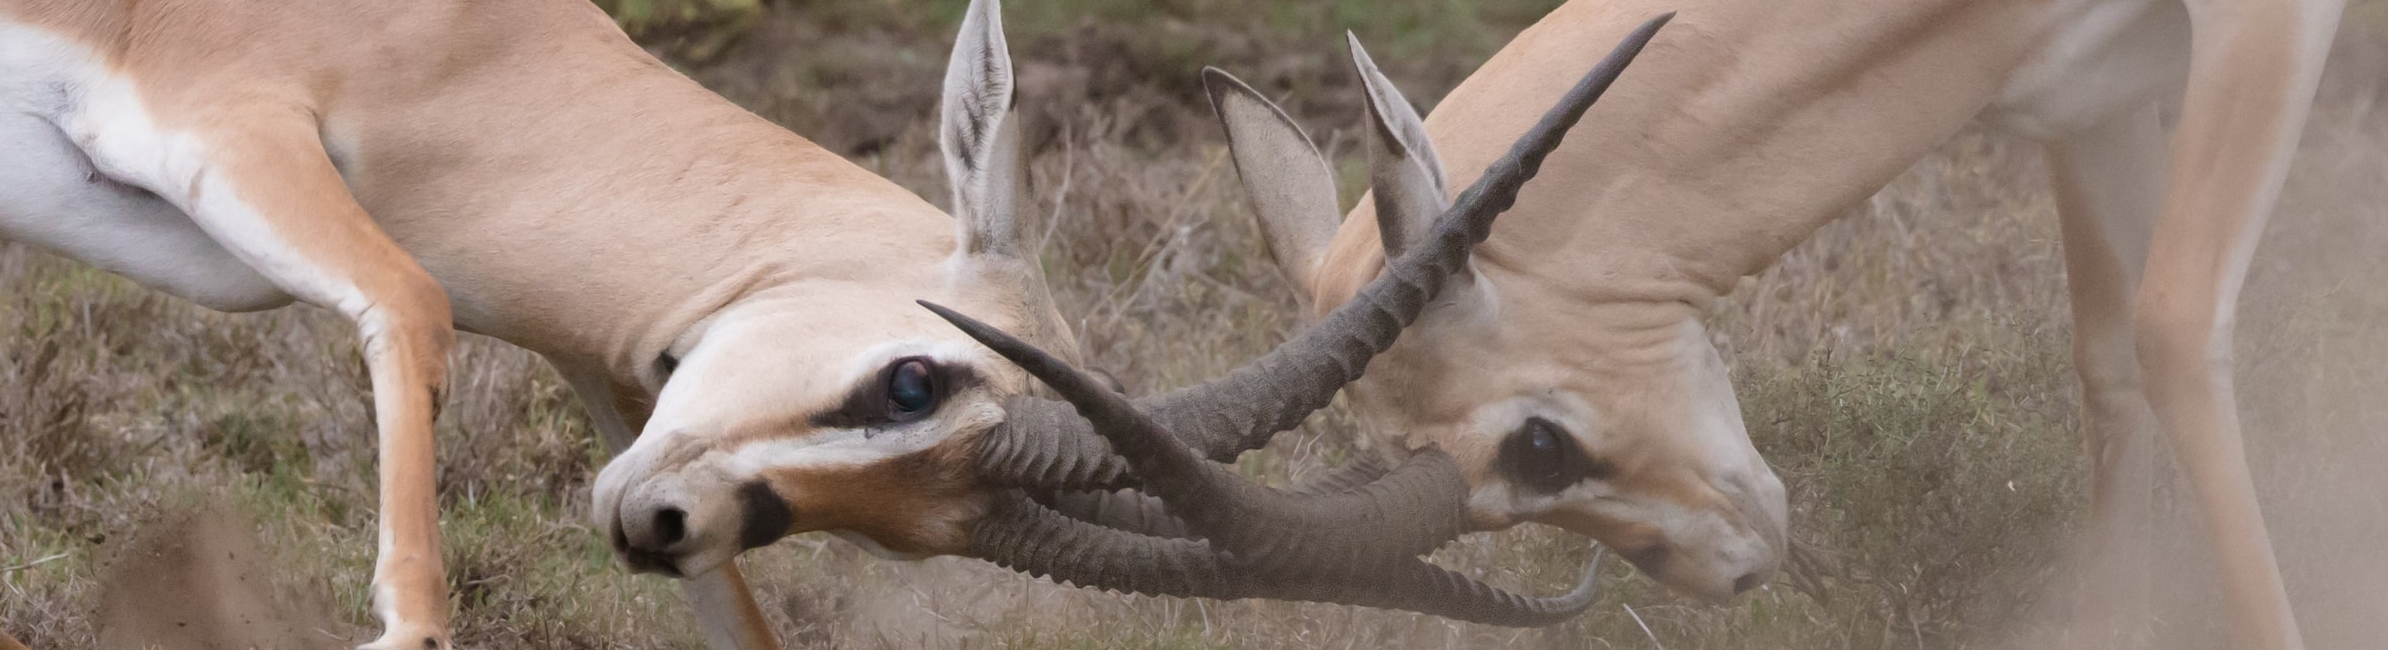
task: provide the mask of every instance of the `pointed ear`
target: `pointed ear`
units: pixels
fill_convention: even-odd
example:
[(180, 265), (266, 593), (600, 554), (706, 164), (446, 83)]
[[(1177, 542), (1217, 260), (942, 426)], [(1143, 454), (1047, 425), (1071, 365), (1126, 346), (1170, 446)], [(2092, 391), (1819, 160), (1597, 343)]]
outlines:
[(953, 196), (953, 212), (959, 222), (961, 254), (1022, 257), (1027, 253), (1015, 203), (1021, 191), (1022, 164), (1019, 158), (1019, 129), (1014, 118), (1014, 76), (1002, 27), (999, 0), (972, 0), (959, 31), (944, 82), (939, 141)]
[(1256, 211), (1272, 257), (1285, 277), (1297, 287), (1297, 295), (1309, 295), (1341, 219), (1332, 175), (1326, 163), (1301, 130), (1278, 107), (1235, 77), (1214, 68), (1205, 68), (1204, 79), (1210, 100), (1224, 125), (1234, 163)]
[(1388, 259), (1398, 258), (1410, 243), (1417, 242), (1449, 205), (1442, 168), (1418, 113), (1375, 65), (1354, 34), (1346, 35), (1356, 72), (1364, 85), (1367, 114), (1366, 130), (1373, 200), (1379, 228)]

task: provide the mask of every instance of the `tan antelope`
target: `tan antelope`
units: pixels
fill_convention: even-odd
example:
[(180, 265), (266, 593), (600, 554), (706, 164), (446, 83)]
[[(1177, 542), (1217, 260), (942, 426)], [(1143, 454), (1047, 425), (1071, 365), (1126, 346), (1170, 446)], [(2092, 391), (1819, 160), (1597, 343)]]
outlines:
[[(463, 3), (0, 0), (0, 236), (50, 249), (212, 308), (241, 312), (303, 302), (337, 312), (357, 325), (376, 400), (380, 507), (371, 605), (384, 630), (368, 648), (448, 648), (449, 630), (433, 481), (432, 425), (455, 329), (491, 335), (540, 353), (577, 390), (616, 457), (597, 478), (595, 518), (631, 567), (683, 577), (711, 646), (754, 649), (774, 645), (732, 556), (795, 532), (829, 530), (893, 557), (964, 554), (1087, 586), (1165, 594), (1303, 599), (1397, 607), (1486, 622), (1537, 625), (1570, 617), (1591, 603), (1590, 582), (1560, 598), (1519, 598), (1420, 562), (1415, 556), (1460, 533), (1466, 485), (1442, 454), (1422, 451), (1395, 469), (1364, 463), (1303, 495), (1264, 498), (1295, 513), (1358, 507), (1280, 548), (1225, 547), (1152, 528), (1107, 528), (1062, 493), (1139, 486), (1069, 407), (1022, 397), (1026, 377), (912, 303), (923, 298), (958, 306), (1066, 353), (1073, 341), (1050, 303), (1013, 211), (1020, 175), (1009, 60), (993, 0), (970, 5), (948, 75), (939, 137), (954, 191), (954, 215), (710, 93), (641, 52), (604, 14), (582, 0)], [(1210, 419), (1187, 434), (1231, 436), (1284, 419), (1270, 408), (1318, 409), (1350, 376), (1332, 365), (1388, 347), (1399, 328), (1335, 326), (1336, 319), (1221, 381), (1153, 400)], [(1408, 258), (1418, 268), (1454, 268), (1565, 130), (1632, 55), (1636, 40), (1584, 81), (1482, 184), (1488, 188), (1437, 231), (1451, 244)], [(1414, 318), (1435, 283), (1392, 277), (1384, 300), (1353, 300), (1354, 319)], [(1237, 401), (1242, 392), (1301, 384), (1302, 403)]]
[[(2073, 350), (2097, 477), (2085, 548), (2105, 558), (2084, 589), (2144, 583), (2146, 541), (2132, 522), (2149, 510), (2153, 435), (2167, 431), (2217, 549), (2236, 644), (2249, 649), (2301, 647), (2245, 463), (2229, 369), (2233, 308), (2262, 226), (2280, 189), (2342, 8), (2340, 0), (1920, 0), (1908, 2), (1575, 0), (1526, 30), (1448, 95), (1423, 124), (1365, 59), (1358, 57), (1381, 128), (1369, 131), (1376, 193), (1345, 218), (1335, 213), (1333, 187), (1298, 130), (1238, 83), (1213, 85), (1275, 260), (1317, 313), (1345, 303), (1440, 212), (1443, 167), (1466, 182), (1589, 62), (1599, 44), (1655, 12), (1682, 12), (1644, 66), (1619, 83), (1596, 125), (1551, 155), (1547, 180), (1528, 192), (1444, 298), (1351, 391), (1365, 431), (1405, 447), (1437, 446), (1458, 460), (1473, 486), (1468, 515), (1482, 528), (1541, 521), (1595, 537), (1668, 586), (1718, 600), (1762, 583), (1780, 560), (1785, 519), (1782, 487), (1750, 445), (1726, 372), (1698, 317), (1712, 303), (1876, 190), (1973, 119), (2046, 144), (2057, 198), (2073, 309)], [(2082, 617), (2096, 647), (2100, 617), (2132, 626), (2138, 599), (2128, 587), (2088, 602), (2114, 610)], [(1191, 438), (1202, 455), (1223, 459), (1266, 442), (1266, 436)], [(1423, 177), (1408, 193), (1385, 193), (1386, 178)], [(2158, 114), (2179, 109), (2169, 136)]]

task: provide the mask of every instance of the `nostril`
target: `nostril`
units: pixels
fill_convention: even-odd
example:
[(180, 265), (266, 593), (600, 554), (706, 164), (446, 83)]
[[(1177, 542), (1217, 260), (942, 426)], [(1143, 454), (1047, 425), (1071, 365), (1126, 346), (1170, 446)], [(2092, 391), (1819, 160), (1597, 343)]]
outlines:
[(1764, 580), (1762, 576), (1757, 572), (1751, 572), (1740, 577), (1734, 581), (1733, 590), (1736, 594), (1743, 593), (1753, 589), (1763, 584)]
[(656, 511), (653, 524), (654, 542), (660, 546), (669, 546), (682, 540), (686, 533), (685, 525), (686, 513), (680, 509), (667, 507)]

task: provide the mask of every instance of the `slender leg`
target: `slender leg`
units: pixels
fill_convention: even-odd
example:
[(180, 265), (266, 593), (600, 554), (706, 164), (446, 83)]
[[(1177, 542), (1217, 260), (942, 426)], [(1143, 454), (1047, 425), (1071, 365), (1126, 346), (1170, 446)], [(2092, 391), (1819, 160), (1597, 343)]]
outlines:
[(778, 650), (778, 645), (734, 559), (711, 573), (691, 577), (683, 582), (683, 589), (697, 616), (706, 636), (708, 647), (714, 650)]
[(2343, 2), (2308, 0), (2190, 0), (2191, 63), (2164, 204), (2135, 311), (2135, 329), (2147, 396), (2186, 473), (2217, 551), (2235, 639), (2241, 648), (2284, 649), (2302, 646), (2248, 471), (2230, 366), (2233, 312), (2256, 244), (2287, 172)]
[(378, 432), (379, 512), (372, 609), (384, 626), (383, 636), (368, 647), (402, 650), (448, 647), (448, 611), (434, 485), (433, 422), (453, 343), (452, 316), (444, 291), (417, 263), (386, 236), (351, 196), (323, 148), (311, 114), (288, 105), (228, 105), (220, 114), (181, 117), (206, 129), (182, 132), (183, 146), (160, 146), (169, 140), (128, 119), (80, 131), (69, 129), (98, 166), (173, 203), (240, 260), (293, 296), (344, 315), (358, 327), (373, 389)]
[(2086, 570), (2077, 573), (2075, 616), (2067, 645), (2088, 649), (2142, 646), (2149, 618), (2147, 605), (2155, 420), (2144, 397), (2131, 322), (2132, 302), (2161, 200), (2167, 155), (2166, 142), (2153, 105), (2047, 145), (2061, 223), (2073, 322), (2072, 356), (2081, 386), (2081, 415), (2093, 468), (2092, 508), (2075, 560)]
[[(696, 615), (709, 647), (715, 650), (779, 650), (779, 645), (734, 560), (712, 572), (692, 577), (682, 582), (684, 593)], [(560, 373), (579, 395), (611, 452), (618, 454), (633, 441), (646, 416), (644, 408), (627, 407), (617, 397), (619, 392), (603, 371), (590, 371), (559, 366)]]

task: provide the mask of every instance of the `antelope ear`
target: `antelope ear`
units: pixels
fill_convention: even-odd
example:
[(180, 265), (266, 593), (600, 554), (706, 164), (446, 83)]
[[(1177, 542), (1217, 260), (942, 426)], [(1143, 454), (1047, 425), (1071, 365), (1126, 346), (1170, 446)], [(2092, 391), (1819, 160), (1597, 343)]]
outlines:
[(952, 210), (959, 222), (960, 255), (1024, 258), (1027, 252), (1015, 202), (1022, 190), (1018, 127), (1014, 115), (1014, 76), (1002, 27), (999, 0), (973, 0), (966, 11), (944, 80), (939, 141), (953, 196)]
[(1283, 275), (1298, 288), (1296, 294), (1308, 296), (1341, 220), (1333, 178), (1326, 163), (1303, 132), (1277, 106), (1233, 76), (1214, 68), (1204, 69), (1204, 81), (1211, 102), (1224, 126), (1234, 163), (1259, 218), (1270, 253)]
[(1387, 258), (1399, 258), (1409, 244), (1418, 241), (1449, 205), (1442, 166), (1417, 112), (1376, 66), (1354, 34), (1346, 33), (1355, 69), (1364, 86), (1367, 123), (1365, 127), (1374, 207)]

